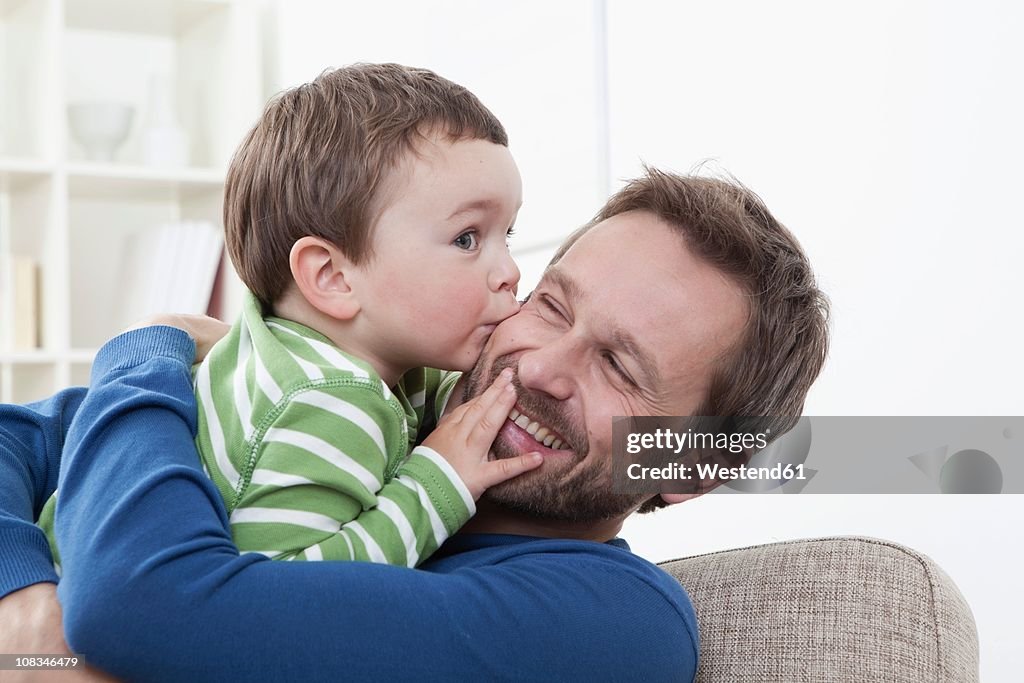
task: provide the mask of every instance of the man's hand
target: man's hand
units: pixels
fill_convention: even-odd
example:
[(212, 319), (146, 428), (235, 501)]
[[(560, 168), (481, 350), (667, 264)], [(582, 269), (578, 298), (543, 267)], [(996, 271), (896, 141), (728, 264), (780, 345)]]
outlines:
[(424, 440), (423, 445), (431, 448), (443, 456), (459, 474), (475, 501), (489, 487), (512, 478), (541, 465), (543, 456), (535, 452), (512, 458), (489, 461), (490, 448), (516, 400), (515, 390), (511, 383), (511, 370), (506, 369), (498, 376), (490, 387), (479, 396), (463, 404), (443, 417), (434, 431)]
[[(62, 610), (57, 598), (56, 587), (53, 583), (38, 583), (9, 594), (0, 600), (0, 654), (72, 656), (64, 639), (62, 624)], [(116, 680), (93, 668), (80, 663), (78, 668), (66, 670), (0, 670), (0, 680), (4, 683), (20, 683), (50, 681), (58, 681), (70, 683), (111, 683)]]
[(203, 315), (177, 314), (160, 314), (149, 317), (130, 327), (126, 331), (157, 325), (171, 326), (185, 331), (196, 342), (196, 355), (195, 362), (201, 362), (206, 356), (214, 344), (227, 334), (230, 329), (229, 325), (217, 319)]

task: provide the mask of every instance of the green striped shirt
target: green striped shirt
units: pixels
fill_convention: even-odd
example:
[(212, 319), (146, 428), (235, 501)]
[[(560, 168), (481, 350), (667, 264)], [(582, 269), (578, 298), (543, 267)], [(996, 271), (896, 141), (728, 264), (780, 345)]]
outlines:
[(413, 566), (424, 560), (475, 513), (474, 501), (453, 467), (431, 448), (413, 447), (419, 430), (432, 428), (459, 375), (425, 368), (408, 372), (392, 390), (367, 362), (342, 352), (324, 336), (292, 321), (262, 316), (259, 302), (250, 295), (246, 299), (241, 318), (194, 373), (199, 409), (199, 428), (196, 442), (205, 467), (225, 501), (234, 540), (242, 552), (259, 552), (275, 559), (358, 560)]

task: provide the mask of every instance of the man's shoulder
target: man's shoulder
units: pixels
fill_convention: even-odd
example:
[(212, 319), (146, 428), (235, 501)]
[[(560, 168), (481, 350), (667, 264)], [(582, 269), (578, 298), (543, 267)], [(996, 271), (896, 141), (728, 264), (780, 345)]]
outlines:
[(572, 539), (557, 539), (494, 534), (460, 534), (449, 540), (433, 560), (441, 571), (458, 568), (492, 566), (502, 564), (527, 564), (538, 568), (548, 566), (563, 569), (569, 565), (593, 571), (587, 576), (594, 582), (608, 582), (639, 581), (664, 594), (667, 600), (679, 603), (691, 611), (689, 599), (683, 587), (671, 576), (651, 562), (633, 553), (625, 541), (618, 539), (605, 543)]
[(605, 543), (563, 539), (540, 539), (522, 548), (523, 560), (528, 571), (543, 571), (561, 579), (559, 583), (564, 587), (566, 600), (592, 601), (597, 612), (614, 605), (614, 609), (607, 610), (611, 622), (620, 625), (643, 620), (650, 631), (646, 639), (649, 647), (658, 641), (676, 647), (686, 642), (695, 663), (699, 649), (699, 633), (695, 610), (686, 590), (676, 579), (651, 562), (633, 553), (624, 540), (618, 539)]
[[(551, 539), (482, 534), (457, 534), (423, 568), (433, 571), (479, 577), (491, 576), (486, 582), (491, 591), (501, 592), (511, 602), (530, 608), (530, 596), (537, 593), (557, 602), (557, 614), (548, 616), (568, 628), (581, 621), (602, 632), (615, 633), (628, 641), (628, 648), (643, 666), (653, 665), (656, 670), (681, 672), (695, 671), (699, 642), (696, 615), (689, 597), (678, 581), (649, 561), (633, 553), (625, 542), (618, 540), (606, 543), (566, 539)], [(622, 650), (624, 640), (613, 646)]]
[(619, 539), (604, 543), (571, 539), (537, 539), (521, 548), (522, 554), (531, 556), (539, 563), (573, 562), (591, 566), (602, 571), (594, 573), (597, 578), (603, 576), (612, 580), (618, 580), (622, 574), (627, 573), (665, 593), (667, 598), (674, 600), (682, 599), (689, 605), (689, 599), (681, 585), (671, 576), (651, 562), (632, 552), (625, 540)]

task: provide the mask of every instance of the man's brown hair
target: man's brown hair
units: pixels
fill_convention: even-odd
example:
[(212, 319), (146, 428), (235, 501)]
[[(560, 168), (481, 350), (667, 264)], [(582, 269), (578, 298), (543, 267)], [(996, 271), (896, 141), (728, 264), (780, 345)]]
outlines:
[(385, 179), (423, 135), (436, 131), (451, 140), (480, 139), (507, 146), (507, 134), (498, 119), (467, 89), (428, 70), (392, 64), (357, 64), (322, 73), (316, 80), (281, 93), (268, 103), (261, 117), (235, 153), (227, 175), (224, 200), (225, 241), (229, 255), (243, 283), (268, 307), (273, 306), (292, 281), (288, 258), (293, 244), (303, 236), (316, 236), (335, 244), (356, 264), (371, 256), (371, 227), (380, 208), (376, 200)]
[[(645, 175), (631, 181), (607, 201), (592, 221), (571, 235), (551, 259), (556, 263), (580, 236), (600, 222), (627, 211), (649, 211), (676, 229), (690, 251), (742, 285), (748, 298), (748, 320), (738, 343), (718, 362), (706, 399), (695, 415), (731, 417), (772, 416), (772, 433), (781, 434), (793, 427), (802, 412), (806, 394), (822, 368), (828, 349), (828, 300), (818, 288), (809, 261), (794, 236), (770, 213), (760, 197), (736, 181), (692, 175), (679, 175), (645, 167)], [(664, 505), (659, 496), (645, 503), (638, 512), (647, 512)]]

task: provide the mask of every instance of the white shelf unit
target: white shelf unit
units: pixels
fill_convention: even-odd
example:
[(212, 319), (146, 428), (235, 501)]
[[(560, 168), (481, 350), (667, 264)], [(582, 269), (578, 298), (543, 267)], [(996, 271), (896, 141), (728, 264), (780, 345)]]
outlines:
[[(261, 26), (262, 2), (251, 0), (0, 0), (0, 255), (32, 258), (39, 267), (38, 349), (15, 348), (15, 296), (10, 286), (0, 287), (0, 402), (23, 402), (42, 398), (67, 385), (86, 383), (95, 349), (121, 329), (119, 305), (129, 285), (122, 276), (126, 238), (168, 222), (204, 219), (220, 227), (224, 171), (235, 147), (259, 114), (264, 101)], [(109, 101), (130, 105), (134, 111), (129, 135), (112, 162), (90, 162), (69, 132), (67, 105), (87, 101)], [(147, 166), (141, 136), (150, 118), (151, 82), (156, 75), (168, 85), (176, 116), (188, 139), (187, 166)], [(237, 308), (237, 285), (231, 273), (222, 310), (229, 315)]]

